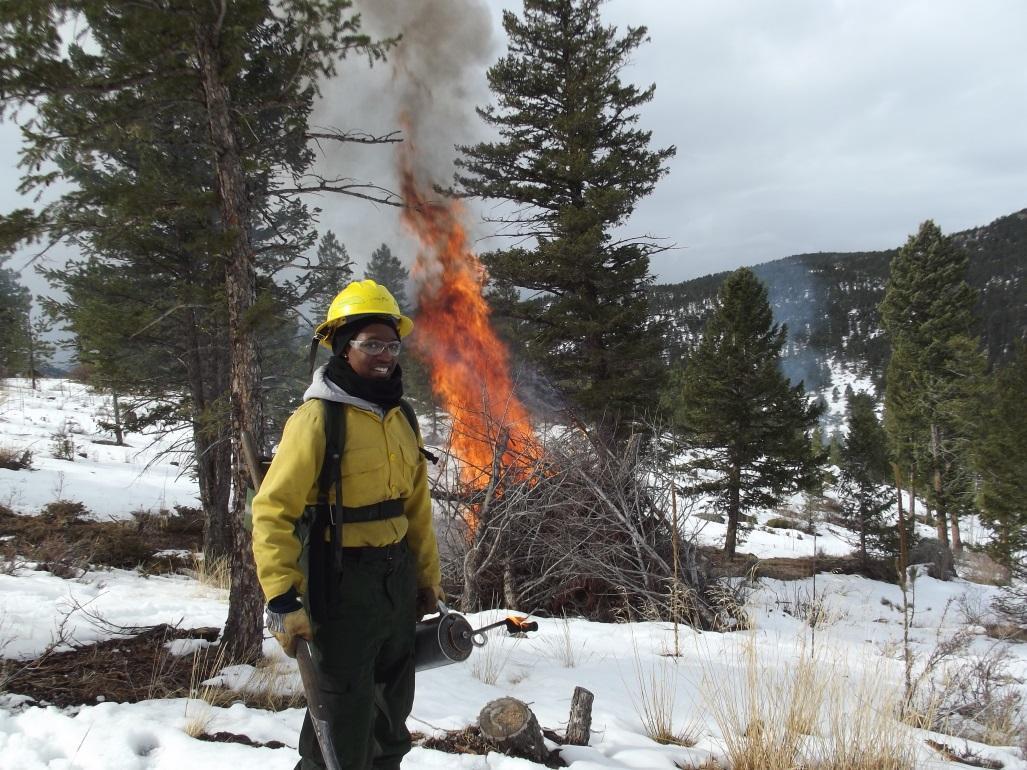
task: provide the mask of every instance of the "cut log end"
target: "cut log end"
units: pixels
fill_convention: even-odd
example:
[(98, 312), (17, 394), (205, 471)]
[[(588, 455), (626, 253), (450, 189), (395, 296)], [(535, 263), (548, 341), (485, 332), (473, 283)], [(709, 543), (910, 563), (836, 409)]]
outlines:
[(544, 762), (549, 753), (545, 746), (541, 729), (535, 716), (528, 706), (515, 698), (505, 697), (487, 703), (480, 712), (478, 722), (483, 736), (505, 754), (524, 758), (540, 763)]

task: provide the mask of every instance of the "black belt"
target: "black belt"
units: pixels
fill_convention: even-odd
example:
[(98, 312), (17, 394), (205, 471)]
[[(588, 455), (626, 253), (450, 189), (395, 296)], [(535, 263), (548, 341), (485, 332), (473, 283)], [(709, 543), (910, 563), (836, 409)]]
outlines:
[(406, 540), (404, 539), (396, 543), (385, 546), (343, 547), (342, 551), (344, 564), (347, 560), (356, 561), (392, 561), (408, 551)]
[(361, 507), (343, 507), (342, 523), (359, 523), (383, 520), (403, 515), (404, 511), (403, 499), (392, 499)]

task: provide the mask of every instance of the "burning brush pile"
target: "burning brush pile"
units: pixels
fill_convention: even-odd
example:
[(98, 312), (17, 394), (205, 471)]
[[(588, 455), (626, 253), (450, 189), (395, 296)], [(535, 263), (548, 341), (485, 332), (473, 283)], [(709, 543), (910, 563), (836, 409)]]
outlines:
[(462, 606), (467, 612), (497, 606), (526, 611), (564, 612), (601, 620), (646, 616), (673, 617), (705, 627), (730, 626), (733, 604), (712, 581), (692, 544), (679, 544), (670, 515), (669, 485), (661, 479), (647, 441), (639, 436), (613, 451), (580, 430), (547, 431), (544, 441), (536, 435), (528, 414), (514, 393), (506, 351), (489, 324), (489, 308), (482, 295), (487, 276), (469, 245), (458, 202), (429, 198), (430, 184), (418, 180), (413, 161), (414, 146), (408, 143), (401, 152), (405, 226), (420, 242), (414, 276), (419, 281), (416, 352), (430, 369), (433, 390), (451, 417), (450, 455), (459, 465), (459, 473), (441, 477), (451, 488), (435, 490), (455, 525), (448, 534), (449, 578), (462, 586)]
[[(603, 621), (649, 618), (675, 619), (705, 628), (723, 628), (736, 626), (738, 602), (717, 582), (709, 578), (706, 565), (694, 543), (680, 541), (675, 533), (669, 484), (656, 473), (657, 458), (647, 453), (647, 441), (638, 435), (616, 453), (578, 430), (568, 429), (547, 441), (535, 463), (511, 468), (496, 462), (486, 488), (473, 490), (463, 485), (444, 502), (462, 525), (455, 529), (450, 544), (459, 561), (465, 610), (502, 606), (523, 611), (573, 615)], [(496, 458), (509, 453), (500, 441), (496, 448)]]

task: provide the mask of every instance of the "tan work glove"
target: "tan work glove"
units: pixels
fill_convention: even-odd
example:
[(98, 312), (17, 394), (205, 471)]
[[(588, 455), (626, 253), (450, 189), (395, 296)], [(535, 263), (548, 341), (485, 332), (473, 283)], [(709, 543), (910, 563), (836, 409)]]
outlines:
[(313, 639), (312, 629), (308, 615), (304, 608), (299, 609), (282, 615), (277, 615), (273, 624), (269, 623), (269, 628), (287, 655), (291, 658), (295, 657), (298, 637), (309, 640)]
[(437, 604), (439, 600), (444, 600), (445, 596), (441, 586), (426, 586), (419, 589), (416, 598), (416, 615), (418, 619), (422, 618), (426, 615), (433, 614), (439, 612)]

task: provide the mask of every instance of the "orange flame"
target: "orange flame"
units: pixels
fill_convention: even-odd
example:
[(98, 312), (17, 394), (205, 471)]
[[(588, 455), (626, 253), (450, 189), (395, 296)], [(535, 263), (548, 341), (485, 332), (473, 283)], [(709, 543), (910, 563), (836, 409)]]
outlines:
[(498, 452), (501, 465), (517, 474), (541, 454), (526, 410), (514, 394), (509, 369), (508, 353), (489, 323), (490, 310), (481, 293), (487, 273), (471, 249), (462, 221), (463, 207), (455, 200), (429, 200), (426, 192), (431, 185), (420, 184), (413, 168), (413, 146), (408, 142), (403, 144), (400, 155), (402, 193), (406, 206), (402, 214), (403, 223), (421, 244), (413, 272), (418, 282), (417, 353), (428, 362), (433, 390), (453, 420), (452, 451), (461, 464), (461, 480), (476, 489), (486, 487)]

